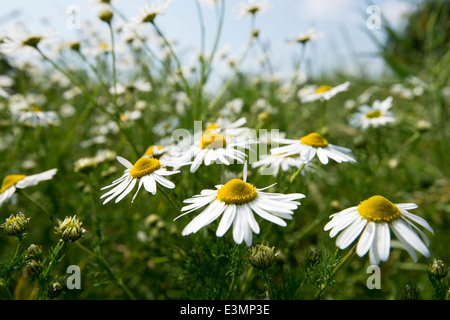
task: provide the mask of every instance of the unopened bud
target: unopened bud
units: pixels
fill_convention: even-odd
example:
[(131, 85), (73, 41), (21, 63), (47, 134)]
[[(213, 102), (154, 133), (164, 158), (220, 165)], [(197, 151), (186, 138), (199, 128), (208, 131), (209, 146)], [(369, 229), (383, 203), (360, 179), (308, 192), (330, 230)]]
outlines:
[(59, 226), (55, 227), (55, 231), (59, 238), (65, 241), (69, 241), (73, 242), (77, 240), (82, 237), (82, 236), (86, 231), (82, 226), (82, 222), (78, 218), (76, 215), (72, 217), (67, 217), (62, 221), (58, 219)]
[(309, 250), (308, 260), (310, 265), (313, 266), (317, 265), (318, 264), (322, 261), (322, 253), (320, 250), (316, 249), (311, 249), (313, 250)]
[(33, 260), (28, 261), (25, 266), (28, 275), (32, 281), (37, 279), (41, 273), (43, 269), (43, 266), (41, 262), (33, 259)]
[(406, 285), (403, 289), (402, 291), (401, 300), (418, 300), (420, 297), (420, 290), (414, 285)]
[(40, 261), (42, 258), (42, 246), (33, 244), (32, 244), (26, 249), (25, 254), (25, 256), (27, 260), (35, 260)]
[(47, 289), (47, 294), (50, 299), (53, 299), (59, 296), (63, 290), (63, 287), (60, 282), (54, 281), (56, 282), (51, 283)]
[(249, 249), (250, 252), (249, 261), (252, 266), (259, 269), (266, 269), (270, 267), (274, 264), (277, 253), (274, 252), (274, 247), (268, 247), (267, 245), (259, 244), (255, 246), (254, 246)]
[(1, 226), (0, 224), (0, 229), (8, 234), (8, 235), (13, 236), (22, 235), (24, 232), (29, 223), (30, 219), (31, 218), (26, 218), (24, 214), (20, 212), (16, 215), (12, 214)]
[(448, 269), (446, 265), (445, 265), (443, 261), (436, 259), (434, 259), (432, 264), (429, 268), (429, 272), (431, 276), (435, 277), (437, 279), (441, 279), (446, 277), (448, 273)]
[(98, 14), (99, 19), (107, 23), (110, 23), (113, 18), (114, 14), (112, 10), (108, 5), (104, 5)]

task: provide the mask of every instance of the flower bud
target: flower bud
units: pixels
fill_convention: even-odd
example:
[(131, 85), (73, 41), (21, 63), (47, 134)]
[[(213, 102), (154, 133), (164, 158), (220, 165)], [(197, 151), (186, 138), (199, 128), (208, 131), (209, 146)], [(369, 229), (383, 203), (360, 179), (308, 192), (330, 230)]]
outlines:
[(266, 269), (270, 267), (274, 264), (277, 253), (274, 252), (274, 247), (268, 247), (267, 245), (259, 244), (255, 246), (254, 246), (249, 249), (250, 252), (249, 261), (252, 266), (259, 269)]
[(403, 289), (402, 291), (401, 300), (418, 300), (420, 297), (420, 290), (414, 285), (406, 285)]
[(98, 13), (98, 18), (103, 21), (107, 23), (110, 23), (113, 18), (114, 14), (112, 10), (109, 6), (110, 5), (104, 5), (102, 6)]
[(59, 226), (55, 228), (55, 232), (59, 238), (65, 241), (69, 241), (73, 242), (77, 240), (82, 237), (82, 235), (87, 231), (82, 227), (82, 222), (80, 222), (76, 215), (72, 217), (67, 217), (62, 221), (58, 219)]
[(63, 287), (60, 282), (55, 281), (48, 286), (47, 290), (47, 294), (50, 299), (53, 299), (59, 296), (63, 290)]
[(0, 229), (7, 233), (8, 235), (13, 236), (22, 235), (24, 232), (29, 223), (30, 219), (31, 218), (26, 218), (24, 214), (20, 212), (17, 215), (11, 214), (11, 216), (5, 220), (7, 221), (1, 225), (0, 224)]
[(41, 261), (42, 257), (42, 246), (33, 244), (31, 244), (25, 251), (25, 256), (27, 260), (34, 260)]
[(41, 273), (43, 269), (43, 266), (41, 262), (33, 259), (33, 260), (28, 261), (25, 266), (26, 270), (31, 281), (36, 280), (39, 276)]
[(439, 280), (446, 277), (448, 273), (448, 269), (446, 265), (445, 265), (443, 261), (436, 259), (434, 259), (432, 264), (429, 268), (429, 272), (431, 276), (432, 276)]
[(311, 266), (314, 266), (318, 264), (322, 261), (322, 253), (320, 250), (316, 249), (309, 250), (308, 261)]

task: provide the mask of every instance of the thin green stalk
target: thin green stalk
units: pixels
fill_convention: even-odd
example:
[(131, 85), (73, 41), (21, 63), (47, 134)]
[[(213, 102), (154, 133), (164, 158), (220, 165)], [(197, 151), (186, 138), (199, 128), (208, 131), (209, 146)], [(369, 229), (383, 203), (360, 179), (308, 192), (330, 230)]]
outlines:
[[(235, 64), (233, 73), (232, 75), (227, 81), (221, 89), (219, 93), (208, 106), (207, 110), (205, 110), (209, 113), (213, 112), (225, 94), (228, 90), (232, 83), (235, 79), (239, 71), (239, 69), (242, 63), (245, 59), (253, 44), (255, 40), (256, 36), (253, 31), (253, 28), (252, 29), (251, 35), (246, 48), (242, 56), (239, 61)], [(202, 118), (204, 119), (207, 115), (205, 114)], [(252, 22), (252, 27), (253, 27), (253, 23)]]
[(316, 299), (320, 299), (321, 295), (325, 289), (331, 282), (332, 279), (345, 264), (355, 255), (356, 251), (356, 246), (355, 244), (339, 263), (331, 272), (328, 276), (324, 283), (320, 286), (316, 293), (314, 297)]
[(293, 184), (298, 175), (299, 175), (306, 165), (306, 163), (303, 163), (296, 171), (295, 173), (294, 171), (294, 175), (293, 173), (289, 180), (290, 184)]
[(112, 66), (113, 86), (113, 102), (117, 109), (117, 78), (116, 61), (115, 46), (115, 42), (114, 31), (112, 27), (111, 22), (107, 23), (110, 32), (111, 48)]
[(192, 99), (192, 95), (191, 90), (187, 81), (183, 73), (181, 63), (172, 46), (155, 22), (151, 22), (155, 29), (155, 30), (160, 37), (168, 48), (171, 55), (175, 61), (177, 66), (178, 72), (185, 87), (186, 92), (189, 98)]
[(96, 253), (85, 247), (85, 246), (78, 242), (75, 243), (79, 246), (80, 250), (81, 249), (88, 254), (94, 258), (95, 258), (98, 263), (103, 267), (110, 277), (125, 293), (130, 299), (135, 300), (136, 300), (136, 298), (129, 288), (125, 285), (121, 277), (120, 277), (113, 271), (109, 265), (109, 264), (102, 255)]
[(24, 191), (22, 190), (24, 189), (17, 189), (18, 193), (21, 195), (38, 208), (47, 215), (48, 215), (52, 222), (53, 220), (54, 222), (54, 218), (53, 216), (49, 211), (36, 201)]
[(327, 100), (323, 100), (325, 101), (322, 101), (322, 111), (320, 124), (319, 129), (319, 134), (323, 135), (324, 134), (325, 120), (327, 108), (328, 101)]

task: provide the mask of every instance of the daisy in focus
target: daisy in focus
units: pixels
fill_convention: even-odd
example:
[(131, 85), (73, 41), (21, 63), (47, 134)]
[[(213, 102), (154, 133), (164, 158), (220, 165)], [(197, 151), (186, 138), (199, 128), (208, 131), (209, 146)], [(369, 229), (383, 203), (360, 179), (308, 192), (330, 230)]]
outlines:
[(0, 190), (0, 206), (7, 200), (12, 197), (16, 190), (17, 189), (23, 189), (28, 187), (37, 185), (40, 182), (44, 181), (51, 180), (56, 173), (57, 173), (57, 169), (52, 169), (47, 171), (29, 176), (20, 174), (9, 175), (4, 178)]
[(222, 216), (216, 232), (216, 237), (222, 237), (230, 228), (233, 224), (233, 239), (235, 243), (240, 244), (244, 241), (249, 248), (252, 244), (253, 238), (253, 233), (259, 234), (260, 228), (258, 223), (255, 218), (254, 213), (266, 220), (284, 227), (288, 224), (283, 219), (291, 220), (294, 212), (301, 203), (295, 200), (305, 198), (305, 195), (299, 193), (291, 194), (267, 193), (262, 191), (270, 187), (259, 189), (247, 182), (246, 163), (244, 169), (243, 180), (239, 179), (232, 179), (225, 184), (216, 186), (217, 190), (203, 189), (200, 194), (183, 201), (190, 204), (181, 209), (182, 213), (178, 218), (205, 206), (208, 206), (186, 226), (182, 232), (183, 236), (195, 233)]
[(302, 137), (298, 140), (288, 139), (276, 139), (276, 141), (287, 145), (279, 147), (273, 148), (270, 150), (272, 154), (284, 154), (284, 156), (299, 154), (303, 161), (308, 162), (312, 160), (317, 155), (321, 163), (328, 164), (330, 158), (331, 159), (339, 163), (346, 162), (356, 162), (351, 153), (350, 149), (331, 144), (320, 135), (314, 132)]
[(366, 200), (361, 202), (358, 206), (351, 207), (330, 216), (333, 219), (325, 225), (324, 230), (326, 231), (330, 230), (330, 237), (333, 238), (340, 232), (342, 233), (336, 238), (336, 244), (340, 249), (344, 249), (354, 242), (357, 237), (360, 236), (356, 249), (356, 253), (362, 258), (368, 251), (371, 265), (379, 265), (380, 261), (386, 262), (389, 258), (391, 242), (391, 230), (395, 235), (415, 262), (418, 260), (416, 251), (427, 257), (431, 256), (428, 247), (430, 243), (426, 235), (416, 225), (420, 225), (433, 234), (435, 233), (428, 223), (422, 218), (407, 211), (419, 207), (412, 203), (395, 204), (380, 195), (375, 195)]
[(166, 164), (155, 158), (141, 157), (134, 165), (123, 157), (118, 156), (116, 159), (124, 166), (126, 167), (122, 176), (110, 185), (102, 188), (101, 190), (113, 188), (101, 196), (100, 199), (107, 197), (102, 204), (105, 204), (117, 196), (115, 203), (117, 203), (132, 191), (134, 187), (138, 184), (138, 188), (132, 199), (132, 203), (143, 185), (146, 191), (154, 195), (156, 194), (157, 188), (156, 182), (166, 188), (171, 189), (175, 188), (175, 184), (164, 177), (181, 172), (179, 171), (168, 171), (165, 167)]
[(367, 105), (360, 106), (358, 112), (353, 115), (350, 121), (350, 124), (355, 127), (364, 130), (370, 127), (378, 128), (377, 127), (386, 125), (388, 123), (392, 123), (396, 121), (396, 119), (393, 115), (393, 113), (389, 110), (392, 106), (393, 97), (389, 97), (382, 101), (375, 100), (371, 108)]
[(348, 81), (335, 87), (328, 86), (324, 85), (319, 86), (316, 91), (316, 92), (305, 96), (301, 98), (301, 103), (306, 103), (316, 101), (318, 100), (325, 101), (329, 100), (341, 92), (347, 91), (350, 84)]
[(235, 136), (237, 128), (236, 126), (222, 128), (219, 125), (213, 124), (208, 126), (201, 136), (194, 137), (194, 143), (186, 148), (182, 147), (183, 152), (178, 161), (179, 166), (190, 164), (190, 172), (195, 173), (202, 163), (203, 163), (207, 166), (215, 162), (222, 164), (229, 165), (235, 162), (243, 164), (247, 156), (243, 150), (251, 150), (252, 145), (259, 143), (249, 136), (243, 135), (239, 135)]

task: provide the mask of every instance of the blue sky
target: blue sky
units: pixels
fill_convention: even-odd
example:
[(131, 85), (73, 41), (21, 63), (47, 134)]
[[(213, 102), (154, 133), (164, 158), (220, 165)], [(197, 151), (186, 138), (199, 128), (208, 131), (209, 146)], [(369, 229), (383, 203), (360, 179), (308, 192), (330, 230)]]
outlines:
[[(284, 73), (292, 69), (292, 59), (298, 48), (286, 43), (287, 39), (311, 27), (325, 34), (324, 38), (312, 43), (307, 52), (307, 59), (311, 63), (312, 72), (317, 74), (321, 71), (326, 71), (337, 66), (352, 70), (356, 67), (355, 55), (376, 52), (376, 48), (367, 33), (372, 32), (379, 38), (383, 38), (382, 30), (368, 30), (366, 23), (369, 15), (366, 11), (369, 5), (377, 5), (391, 24), (401, 28), (401, 15), (411, 8), (413, 1), (393, 0), (270, 0), (272, 7), (257, 18), (256, 25), (264, 42), (270, 45), (271, 58), (276, 69)], [(94, 17), (93, 6), (96, 0), (19, 0), (2, 5), (0, 17), (15, 10), (21, 11), (17, 17), (6, 21), (2, 18), (0, 28), (4, 29), (11, 21), (24, 21), (26, 25), (38, 30), (44, 30), (48, 26), (57, 31), (63, 36), (75, 38), (77, 32), (66, 27), (66, 11), (69, 6), (76, 5), (80, 7), (81, 25)], [(188, 49), (200, 46), (200, 32), (194, 0), (173, 0), (167, 10), (167, 14), (159, 17), (157, 21), (167, 36), (177, 40), (180, 49)], [(237, 5), (246, 0), (226, 0), (226, 14), (221, 45), (227, 45), (238, 54), (247, 41), (250, 19), (238, 19), (235, 14)], [(117, 0), (113, 2), (127, 17), (139, 16), (139, 9), (156, 0)], [(207, 47), (210, 47), (214, 38), (215, 26), (215, 12), (212, 8), (204, 7), (203, 12), (205, 18)], [(379, 70), (381, 60), (372, 57), (358, 60), (369, 69)], [(261, 50), (254, 50), (247, 63), (261, 55)]]

